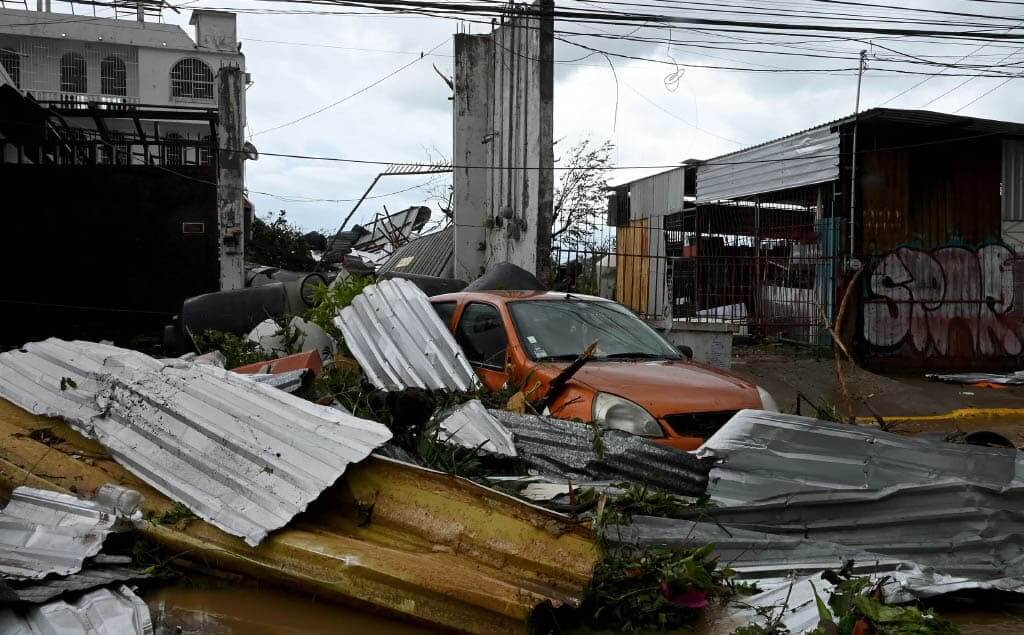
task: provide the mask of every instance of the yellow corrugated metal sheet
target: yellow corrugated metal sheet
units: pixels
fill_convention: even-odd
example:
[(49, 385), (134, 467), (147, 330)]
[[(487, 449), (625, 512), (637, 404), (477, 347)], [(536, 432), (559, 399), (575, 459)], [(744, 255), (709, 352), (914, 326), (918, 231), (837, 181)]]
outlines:
[[(452, 631), (478, 633), (525, 632), (532, 612), (539, 604), (577, 603), (599, 555), (588, 530), (560, 516), (459, 478), (374, 457), (349, 468), (342, 480), (311, 505), (308, 511), (255, 548), (197, 519), (181, 527), (145, 523), (140, 532), (148, 538), (201, 563), (307, 592), (318, 597), (371, 608)], [(168, 511), (173, 502), (119, 466), (98, 446), (56, 419), (32, 415), (0, 399), (0, 489), (8, 491), (19, 484), (84, 493), (111, 481), (143, 492), (147, 510)], [(49, 435), (32, 434), (39, 429), (50, 429)]]

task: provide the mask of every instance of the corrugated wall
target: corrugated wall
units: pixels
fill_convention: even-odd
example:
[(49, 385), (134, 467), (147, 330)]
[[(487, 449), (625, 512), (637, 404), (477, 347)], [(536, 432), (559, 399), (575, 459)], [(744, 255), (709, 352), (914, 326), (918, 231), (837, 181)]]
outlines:
[(684, 198), (684, 167), (675, 169), (632, 182), (629, 186), (630, 210), (630, 219), (640, 219), (666, 215), (682, 211)]
[(1002, 146), (1002, 221), (1024, 221), (1024, 142), (1013, 140), (1004, 140)]
[(697, 172), (697, 203), (733, 198), (827, 182), (839, 177), (839, 134), (826, 125), (711, 160), (699, 166)]

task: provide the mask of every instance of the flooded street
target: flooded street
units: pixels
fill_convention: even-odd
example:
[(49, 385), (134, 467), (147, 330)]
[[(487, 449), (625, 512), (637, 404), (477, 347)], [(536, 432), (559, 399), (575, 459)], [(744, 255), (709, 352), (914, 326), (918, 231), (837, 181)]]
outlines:
[(262, 589), (214, 589), (174, 586), (149, 590), (142, 594), (152, 613), (156, 635), (275, 635), (320, 634), (355, 635), (372, 632), (376, 635), (415, 635), (438, 632), (336, 604), (319, 602), (276, 590)]

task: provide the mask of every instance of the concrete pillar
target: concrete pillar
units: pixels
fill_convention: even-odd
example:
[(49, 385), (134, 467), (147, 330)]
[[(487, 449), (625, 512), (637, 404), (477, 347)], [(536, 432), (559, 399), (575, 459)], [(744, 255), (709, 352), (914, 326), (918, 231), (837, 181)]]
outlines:
[(217, 191), (220, 274), (220, 290), (244, 288), (244, 218), (243, 199), (245, 154), (243, 150), (245, 114), (244, 105), (244, 74), (239, 67), (225, 66), (217, 72), (219, 109), (218, 128), (218, 167)]
[(491, 37), (456, 34), (454, 41), (455, 54), (454, 129), (454, 220), (455, 224), (454, 277), (469, 281), (480, 275), (485, 265), (485, 252), (488, 233), (484, 222), (489, 218), (491, 207), (491, 170), (473, 168), (490, 165), (493, 136), (490, 126), (493, 84), (490, 80), (494, 46)]

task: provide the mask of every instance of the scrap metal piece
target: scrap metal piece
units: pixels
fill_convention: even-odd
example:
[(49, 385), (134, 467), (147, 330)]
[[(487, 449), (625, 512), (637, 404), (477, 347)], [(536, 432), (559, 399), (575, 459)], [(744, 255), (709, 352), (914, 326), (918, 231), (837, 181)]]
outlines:
[(29, 487), (18, 487), (13, 492), (7, 505), (0, 514), (0, 576), (9, 580), (39, 580), (50, 574), (65, 575), (73, 574), (81, 569), (85, 560), (99, 553), (108, 535), (131, 527), (131, 523), (113, 506), (102, 500), (84, 500), (68, 494)]
[(874, 429), (766, 411), (742, 410), (706, 441), (696, 454), (715, 461), (707, 494), (720, 505), (735, 505), (802, 491), (841, 490), (878, 490), (900, 484), (933, 482), (937, 479), (950, 479), (995, 486), (1024, 485), (1018, 474), (1024, 475), (1024, 459), (1016, 450), (936, 442), (932, 440), (903, 436)]
[(577, 481), (627, 481), (642, 484), (673, 494), (689, 496), (703, 496), (707, 487), (711, 462), (685, 452), (660, 446), (642, 437), (615, 430), (604, 430), (601, 435), (605, 449), (600, 457), (594, 450), (594, 428), (590, 425), (569, 421), (492, 409), (492, 414), (512, 432), (519, 455), (535, 468), (548, 474)]
[(465, 448), (474, 449), (480, 448), (484, 451), (509, 457), (518, 456), (511, 432), (492, 415), (487, 410), (479, 400), (471, 400), (454, 409), (450, 414), (439, 422), (438, 427), (443, 433), (440, 438), (445, 441), (453, 442)]
[(241, 374), (252, 381), (264, 384), (286, 392), (294, 394), (313, 381), (313, 371), (309, 369), (298, 369), (277, 374), (267, 373)]
[(350, 463), (361, 461), (392, 436), (385, 426), (310, 402), (219, 368), (180, 361), (160, 361), (134, 351), (98, 344), (51, 339), (0, 355), (0, 395), (33, 413), (62, 417), (81, 433), (98, 441), (126, 468), (209, 523), (256, 546), (272, 531), (285, 525), (343, 474)]
[(438, 316), (423, 292), (410, 281), (401, 279), (390, 279), (368, 286), (334, 320), (334, 324), (342, 331), (346, 345), (356, 358), (368, 380), (378, 388), (391, 391), (414, 387), (463, 391), (475, 390), (480, 386), (479, 381), (447, 327)]
[(70, 576), (20, 583), (0, 581), (0, 602), (18, 602), (36, 604), (48, 602), (61, 595), (84, 592), (91, 589), (142, 580), (152, 576), (145, 570), (131, 567), (131, 556), (114, 556), (101, 553), (85, 563), (84, 568)]
[(12, 635), (37, 635), (42, 634), (65, 635), (153, 635), (153, 628), (148, 607), (129, 587), (122, 585), (118, 590), (100, 589), (86, 594), (73, 603), (59, 600), (48, 604), (33, 606), (23, 611), (10, 608), (0, 608), (0, 632)]
[(1017, 371), (1004, 374), (982, 373), (933, 374), (926, 374), (926, 378), (933, 380), (947, 383), (964, 384), (972, 385), (977, 384), (1024, 385), (1024, 371)]

